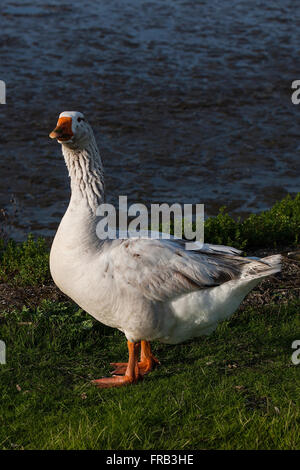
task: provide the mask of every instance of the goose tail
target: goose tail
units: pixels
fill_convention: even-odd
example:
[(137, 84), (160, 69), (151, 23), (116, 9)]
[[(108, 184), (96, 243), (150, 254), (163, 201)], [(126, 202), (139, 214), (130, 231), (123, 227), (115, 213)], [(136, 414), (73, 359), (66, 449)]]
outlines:
[(280, 254), (276, 254), (262, 258), (258, 260), (254, 260), (250, 264), (246, 264), (243, 269), (241, 278), (243, 279), (247, 278), (248, 279), (252, 278), (253, 279), (257, 279), (266, 277), (272, 275), (281, 271), (281, 258), (282, 258)]

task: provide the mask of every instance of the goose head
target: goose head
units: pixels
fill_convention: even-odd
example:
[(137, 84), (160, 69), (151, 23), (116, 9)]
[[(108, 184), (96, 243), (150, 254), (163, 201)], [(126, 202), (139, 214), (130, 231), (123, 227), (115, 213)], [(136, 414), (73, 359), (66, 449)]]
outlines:
[(48, 136), (53, 139), (57, 139), (57, 142), (63, 145), (72, 149), (77, 148), (85, 148), (88, 143), (90, 142), (93, 137), (93, 132), (91, 127), (82, 113), (77, 111), (63, 111), (59, 116), (56, 127)]

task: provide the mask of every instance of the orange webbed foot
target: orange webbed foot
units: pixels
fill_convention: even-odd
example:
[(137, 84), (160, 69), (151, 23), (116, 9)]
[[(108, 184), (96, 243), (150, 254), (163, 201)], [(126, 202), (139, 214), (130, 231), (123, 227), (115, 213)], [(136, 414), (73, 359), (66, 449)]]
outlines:
[(110, 363), (111, 366), (115, 368), (111, 373), (113, 375), (124, 375), (127, 369), (128, 365), (128, 363)]
[(99, 388), (107, 388), (124, 386), (133, 384), (137, 382), (137, 381), (132, 378), (125, 375), (123, 376), (113, 376), (113, 377), (97, 379), (92, 381), (92, 384), (96, 385)]
[(119, 376), (115, 376), (108, 378), (103, 378), (91, 381), (93, 384), (100, 388), (106, 388), (123, 386), (127, 385), (134, 384), (143, 377), (139, 374), (138, 363), (138, 353), (140, 345), (141, 344), (128, 341), (129, 359), (128, 363), (126, 366), (125, 375)]

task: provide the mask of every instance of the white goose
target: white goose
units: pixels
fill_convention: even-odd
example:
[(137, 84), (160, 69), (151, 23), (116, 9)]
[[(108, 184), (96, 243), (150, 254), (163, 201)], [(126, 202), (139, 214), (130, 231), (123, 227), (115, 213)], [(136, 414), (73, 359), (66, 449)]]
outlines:
[[(159, 363), (152, 353), (149, 342), (153, 340), (174, 344), (212, 332), (220, 321), (232, 315), (244, 298), (263, 278), (280, 270), (280, 255), (270, 256), (261, 260), (255, 260), (239, 256), (240, 252), (234, 248), (204, 244), (198, 251), (186, 251), (181, 240), (148, 239), (144, 238), (108, 240), (99, 240), (95, 230), (100, 217), (96, 215), (96, 208), (103, 202), (104, 194), (103, 168), (97, 145), (91, 128), (81, 112), (61, 112), (56, 127), (50, 135), (62, 144), (62, 150), (71, 180), (71, 199), (67, 210), (59, 226), (51, 249), (50, 260), (51, 274), (57, 286), (87, 312), (101, 322), (124, 332), (128, 341), (129, 363), (114, 363), (113, 377), (92, 381), (101, 388), (135, 383)], [(139, 347), (142, 352), (138, 360)]]

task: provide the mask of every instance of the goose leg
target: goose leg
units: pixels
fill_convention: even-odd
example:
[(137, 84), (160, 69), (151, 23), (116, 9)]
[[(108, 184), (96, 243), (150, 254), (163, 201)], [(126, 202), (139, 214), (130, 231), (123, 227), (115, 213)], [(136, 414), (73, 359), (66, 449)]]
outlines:
[[(150, 342), (142, 340), (141, 343), (141, 353), (140, 362), (138, 363), (138, 367), (140, 375), (145, 375), (152, 371), (156, 366), (160, 364), (159, 360), (154, 356), (151, 350)], [(119, 375), (123, 375), (125, 372), (128, 365), (127, 363), (111, 363), (112, 366), (116, 367), (112, 374)]]
[(127, 342), (129, 354), (129, 360), (125, 371), (125, 375), (119, 376), (115, 376), (107, 378), (103, 378), (91, 381), (99, 388), (105, 388), (135, 384), (138, 380), (142, 378), (139, 372), (138, 363), (138, 354), (140, 343), (134, 343), (129, 341)]
[(153, 355), (151, 348), (150, 343), (151, 342), (142, 340), (141, 343), (141, 356), (139, 364), (138, 362), (139, 371), (144, 375), (152, 371), (156, 366), (160, 364), (159, 360)]

